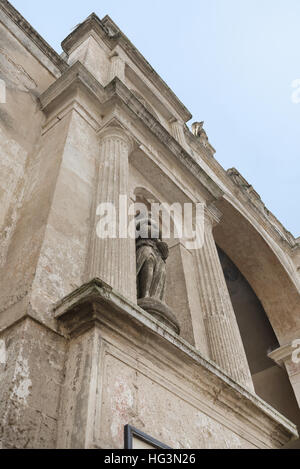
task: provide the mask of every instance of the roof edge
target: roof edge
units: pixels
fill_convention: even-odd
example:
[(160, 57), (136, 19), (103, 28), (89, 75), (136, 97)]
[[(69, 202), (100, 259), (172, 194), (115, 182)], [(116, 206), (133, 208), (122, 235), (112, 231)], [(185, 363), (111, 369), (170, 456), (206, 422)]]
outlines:
[(10, 2), (6, 0), (1, 0), (0, 7), (13, 22), (27, 35), (30, 39), (53, 64), (63, 73), (68, 67), (68, 65), (62, 57), (54, 50), (20, 13), (16, 10)]
[(90, 29), (94, 29), (112, 50), (117, 45), (122, 46), (130, 58), (140, 69), (147, 77), (157, 89), (162, 91), (163, 95), (178, 113), (184, 122), (188, 122), (192, 117), (192, 115), (171, 89), (153, 68), (150, 64), (107, 14), (102, 20), (93, 12), (85, 21), (78, 25), (76, 29), (66, 37), (62, 43), (63, 50), (68, 54), (76, 42), (84, 34)]

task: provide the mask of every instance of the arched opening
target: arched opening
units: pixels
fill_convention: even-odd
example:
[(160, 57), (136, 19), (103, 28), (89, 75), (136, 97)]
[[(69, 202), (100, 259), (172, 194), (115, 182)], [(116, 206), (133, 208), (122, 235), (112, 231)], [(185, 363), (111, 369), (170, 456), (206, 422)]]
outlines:
[(219, 247), (218, 251), (226, 282), (237, 320), (250, 369), (256, 393), (263, 399), (292, 421), (300, 426), (300, 410), (298, 406), (289, 380), (286, 371), (275, 364), (268, 356), (269, 352), (279, 347), (278, 341), (262, 305), (249, 284), (245, 278), (225, 253)]
[(217, 244), (228, 256), (241, 272), (261, 302), (280, 345), (284, 345), (295, 339), (295, 334), (300, 334), (300, 281), (292, 262), (276, 242), (269, 239), (263, 232), (259, 232), (260, 228), (247, 218), (247, 214), (243, 214), (228, 201), (223, 198), (217, 205), (223, 215), (221, 222), (214, 228), (214, 237)]
[(300, 411), (291, 385), (286, 370), (278, 366), (268, 357), (268, 353), (286, 343), (299, 329), (300, 310), (299, 293), (294, 281), (289, 273), (289, 266), (288, 259), (280, 258), (280, 252), (276, 253), (276, 242), (272, 249), (253, 224), (227, 201), (223, 200), (218, 205), (223, 214), (223, 218), (221, 222), (215, 229), (214, 233), (224, 274), (245, 349), (256, 393), (263, 399), (300, 427)]

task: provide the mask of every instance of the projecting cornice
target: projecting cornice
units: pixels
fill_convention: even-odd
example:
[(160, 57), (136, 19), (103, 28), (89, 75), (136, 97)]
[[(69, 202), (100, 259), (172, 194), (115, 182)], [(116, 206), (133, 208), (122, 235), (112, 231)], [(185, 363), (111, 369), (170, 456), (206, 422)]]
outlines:
[(216, 417), (220, 423), (231, 426), (238, 434), (242, 431), (239, 422), (241, 418), (249, 430), (249, 438), (254, 441), (258, 431), (259, 437), (259, 444), (268, 447), (270, 439), (276, 447), (280, 447), (290, 440), (298, 437), (296, 426), (257, 396), (238, 384), (214, 363), (204, 357), (192, 346), (185, 341), (165, 325), (124, 297), (110, 286), (100, 279), (96, 278), (71, 293), (55, 305), (53, 309), (60, 333), (64, 335), (70, 341), (95, 327), (103, 331), (108, 328), (120, 337), (124, 336), (135, 346), (143, 347), (147, 345), (143, 352), (143, 356), (155, 353), (159, 358), (161, 364), (171, 370), (176, 370), (176, 379), (183, 379), (187, 386), (185, 392), (195, 405), (199, 405), (192, 390), (196, 389), (197, 400), (204, 392), (206, 399), (207, 411), (211, 413), (217, 405), (218, 411)]
[(80, 85), (89, 93), (101, 104), (105, 101), (106, 97), (105, 89), (94, 77), (80, 62), (77, 62), (72, 66), (54, 83), (41, 95), (39, 99), (40, 101), (42, 110), (46, 111), (51, 107), (55, 106), (58, 99), (60, 99), (64, 93), (70, 90), (70, 88), (75, 89), (76, 86)]
[[(68, 67), (68, 65), (62, 57), (56, 52), (24, 18), (7, 0), (0, 0), (0, 8), (25, 34), (29, 39), (52, 63), (60, 72), (64, 72)], [(30, 47), (30, 43), (28, 44), (24, 44), (25, 47)]]
[(266, 230), (270, 229), (276, 237), (280, 239), (283, 245), (289, 249), (295, 250), (299, 249), (299, 240), (295, 239), (294, 237), (268, 209), (257, 192), (255, 190), (236, 168), (231, 168), (227, 170), (227, 176), (236, 187), (241, 195), (249, 202), (255, 212), (256, 211), (259, 215), (259, 216), (266, 226)]
[(89, 17), (74, 30), (62, 43), (63, 50), (69, 55), (73, 50), (77, 46), (86, 39), (87, 35), (92, 31), (98, 35), (108, 47), (112, 50), (118, 45), (122, 48), (131, 60), (162, 94), (164, 97), (177, 112), (184, 122), (188, 121), (193, 117), (188, 110), (142, 55), (111, 19), (108, 15), (102, 20), (93, 12)]
[(49, 89), (40, 96), (40, 101), (42, 109), (47, 113), (57, 106), (61, 106), (62, 102), (62, 97), (67, 95), (79, 88), (85, 93), (95, 106), (95, 99), (104, 113), (112, 104), (121, 106), (124, 110), (129, 111), (134, 114), (135, 118), (155, 136), (163, 146), (165, 146), (206, 190), (208, 194), (208, 199), (212, 201), (223, 197), (223, 192), (213, 180), (199, 165), (196, 161), (174, 138), (150, 112), (145, 107), (127, 87), (117, 78), (104, 88), (79, 61), (72, 65), (62, 77), (49, 87)]

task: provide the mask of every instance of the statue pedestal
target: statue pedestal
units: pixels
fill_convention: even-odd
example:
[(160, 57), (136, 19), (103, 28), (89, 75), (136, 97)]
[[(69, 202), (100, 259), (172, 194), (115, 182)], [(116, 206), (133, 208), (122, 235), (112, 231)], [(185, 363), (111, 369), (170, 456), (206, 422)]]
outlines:
[(164, 303), (158, 299), (150, 297), (146, 298), (140, 299), (138, 301), (138, 306), (150, 314), (163, 323), (179, 335), (180, 331), (180, 327), (178, 322), (175, 316), (169, 307)]

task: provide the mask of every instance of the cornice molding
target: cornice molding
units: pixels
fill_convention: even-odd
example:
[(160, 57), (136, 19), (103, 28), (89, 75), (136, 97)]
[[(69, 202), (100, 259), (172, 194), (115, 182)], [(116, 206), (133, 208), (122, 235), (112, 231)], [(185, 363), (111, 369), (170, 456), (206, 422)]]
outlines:
[(93, 12), (89, 17), (74, 30), (62, 43), (63, 50), (69, 55), (72, 51), (77, 43), (79, 45), (83, 38), (92, 30), (96, 32), (110, 49), (113, 50), (117, 45), (123, 49), (132, 61), (147, 77), (157, 89), (161, 91), (163, 95), (184, 121), (185, 122), (189, 121), (192, 117), (191, 113), (187, 109), (174, 93), (131, 42), (112, 20), (109, 16), (105, 16), (102, 20)]
[[(145, 343), (144, 339), (146, 335), (148, 347), (145, 352), (151, 354), (153, 348), (163, 364), (180, 374), (180, 362), (183, 368), (184, 377), (182, 382), (189, 383), (186, 388), (190, 394), (196, 385), (207, 397), (207, 406), (214, 404), (223, 410), (233, 426), (242, 420), (249, 430), (249, 435), (259, 434), (263, 441), (269, 434), (279, 447), (291, 438), (298, 438), (296, 426), (257, 396), (241, 386), (233, 380), (215, 364), (201, 355), (193, 346), (189, 344), (163, 324), (115, 291), (107, 284), (99, 279), (95, 279), (77, 289), (54, 306), (54, 313), (61, 333), (69, 340), (82, 334), (95, 327), (102, 329), (107, 328), (115, 333), (140, 346)], [(197, 368), (201, 374), (201, 380), (193, 380)], [(219, 413), (219, 419), (226, 421)], [(234, 414), (239, 414), (237, 419)]]
[[(186, 116), (184, 120), (189, 120), (192, 116), (172, 91), (152, 68), (151, 66), (132, 44), (129, 40), (119, 29), (107, 15), (102, 21), (93, 13), (66, 38), (63, 42), (63, 47), (66, 51), (70, 51), (77, 40), (90, 30), (95, 29), (96, 33), (101, 37), (112, 51), (118, 44), (123, 47), (128, 55), (147, 75), (155, 85), (163, 90), (167, 93), (166, 97), (173, 106)], [(261, 224), (263, 229), (276, 241), (281, 243), (281, 247), (290, 255), (300, 250), (300, 238), (295, 239), (293, 235), (287, 231), (271, 212), (264, 206), (265, 209), (274, 220), (273, 224), (267, 218), (252, 200), (251, 195), (241, 190), (239, 199), (242, 204), (249, 203), (248, 207), (252, 210), (253, 214), (257, 221)], [(0, 8), (32, 42), (52, 63), (61, 73), (65, 72), (69, 67), (66, 61), (59, 55), (52, 48), (10, 3), (6, 0), (1, 0), (0, 4)], [(217, 161), (212, 157), (216, 151), (212, 147), (204, 148), (187, 127), (184, 130), (189, 143), (200, 156), (205, 158), (205, 161), (220, 178), (230, 191), (234, 191), (233, 186), (237, 187)], [(49, 93), (45, 92), (41, 100), (43, 109), (46, 109), (46, 100), (50, 98)], [(264, 205), (257, 193), (253, 189), (253, 193), (257, 194), (257, 202)]]
[[(242, 204), (245, 209), (250, 211), (251, 215), (261, 226), (264, 231), (290, 256), (300, 249), (300, 237), (297, 239), (289, 232), (285, 228), (280, 222), (267, 208), (263, 203), (259, 195), (249, 183), (240, 175), (250, 189), (249, 193), (237, 184), (233, 180), (228, 173), (233, 170), (239, 172), (234, 168), (226, 171), (212, 155), (194, 136), (186, 125), (184, 131), (189, 144), (192, 150), (204, 161), (220, 180), (228, 190), (227, 196), (236, 198), (238, 202)], [(269, 218), (273, 219), (272, 223)]]
[(55, 66), (61, 73), (68, 69), (68, 65), (62, 57), (45, 41), (42, 37), (16, 9), (6, 0), (1, 0), (0, 5), (0, 9), (4, 11), (7, 16), (23, 31), (26, 35)]
[[(300, 249), (300, 238), (296, 239), (294, 237), (291, 233), (287, 231), (277, 218), (265, 207), (259, 195), (246, 180), (247, 186), (253, 189), (248, 194), (247, 190), (243, 190), (239, 185), (235, 183), (228, 173), (220, 164), (197, 140), (186, 126), (185, 133), (189, 143), (194, 152), (203, 160), (220, 180), (228, 190), (227, 196), (227, 200), (231, 201), (234, 197), (246, 210), (250, 211), (251, 216), (259, 223), (262, 229), (278, 244), (286, 254), (290, 256)], [(256, 203), (250, 198), (254, 196)], [(269, 218), (273, 219), (274, 223), (271, 222)], [(244, 179), (241, 174), (242, 179)], [(265, 208), (265, 213), (263, 213)]]
[(123, 103), (129, 107), (140, 119), (163, 145), (167, 147), (178, 159), (183, 165), (202, 185), (213, 199), (210, 201), (219, 199), (223, 196), (223, 192), (220, 188), (206, 172), (201, 167), (185, 148), (183, 148), (180, 144), (161, 123), (152, 113), (148, 111), (145, 107), (127, 87), (116, 77), (106, 88), (107, 92), (118, 95), (122, 99)]
[(90, 35), (93, 35), (96, 40), (97, 35), (107, 45), (109, 49), (113, 49), (117, 44), (112, 45), (113, 36), (109, 34), (107, 30), (102, 23), (98, 16), (93, 12), (86, 20), (81, 23), (62, 41), (61, 45), (64, 52), (69, 56), (73, 51), (77, 47)]
[(93, 98), (102, 103), (105, 101), (105, 90), (103, 87), (91, 73), (78, 61), (73, 65), (43, 93), (40, 95), (39, 100), (41, 105), (41, 109), (45, 111), (59, 99), (63, 93), (71, 88), (76, 88), (76, 86), (81, 86), (93, 96)]
[(293, 344), (289, 344), (282, 346), (268, 354), (268, 357), (273, 360), (276, 364), (282, 367), (288, 360), (290, 360), (295, 349), (292, 345)]
[[(276, 237), (279, 238), (282, 244), (292, 250), (297, 248), (297, 241), (291, 233), (287, 231), (277, 218), (268, 210), (258, 193), (255, 190), (252, 185), (248, 183), (248, 182), (236, 168), (231, 168), (226, 171), (227, 175), (235, 186), (238, 188), (244, 199), (248, 201), (252, 206), (255, 211), (259, 213), (260, 217), (267, 223), (273, 232)], [(270, 218), (273, 218), (274, 223), (271, 222)]]
[(71, 89), (75, 89), (79, 86), (88, 93), (92, 99), (92, 103), (98, 102), (100, 107), (105, 108), (113, 103), (120, 103), (126, 111), (130, 110), (134, 115), (159, 141), (162, 145), (166, 147), (191, 174), (195, 178), (198, 180), (208, 193), (208, 198), (211, 202), (220, 198), (223, 196), (223, 192), (213, 180), (199, 165), (195, 160), (145, 107), (127, 87), (117, 77), (108, 85), (104, 88), (80, 62), (76, 62), (73, 66), (68, 69), (61, 78), (60, 78), (45, 91), (40, 97), (41, 108), (46, 112), (56, 104), (61, 105), (61, 95)]

